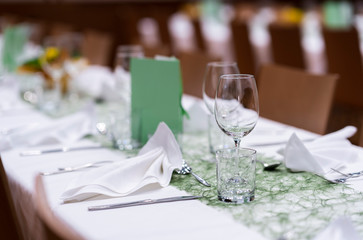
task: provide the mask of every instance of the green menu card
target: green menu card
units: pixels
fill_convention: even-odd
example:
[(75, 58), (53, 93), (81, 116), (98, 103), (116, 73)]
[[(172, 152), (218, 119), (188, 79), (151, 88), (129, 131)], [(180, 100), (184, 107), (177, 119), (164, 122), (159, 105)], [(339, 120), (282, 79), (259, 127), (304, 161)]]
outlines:
[(179, 60), (172, 58), (165, 60), (159, 60), (144, 58), (133, 58), (131, 61), (131, 117), (132, 137), (140, 141), (142, 145), (146, 143), (148, 139), (155, 131), (159, 123), (163, 121), (168, 125), (175, 135), (182, 132), (182, 122), (183, 112), (181, 104), (182, 90), (182, 84)]

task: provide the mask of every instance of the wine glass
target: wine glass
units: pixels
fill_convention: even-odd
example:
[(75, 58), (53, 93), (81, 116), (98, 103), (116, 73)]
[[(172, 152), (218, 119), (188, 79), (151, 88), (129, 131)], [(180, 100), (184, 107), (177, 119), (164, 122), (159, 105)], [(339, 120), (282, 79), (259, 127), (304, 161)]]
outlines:
[(227, 146), (228, 137), (221, 131), (216, 123), (214, 116), (214, 109), (215, 95), (219, 79), (221, 75), (228, 74), (239, 74), (239, 70), (236, 62), (211, 62), (207, 64), (204, 77), (203, 84), (203, 99), (206, 106), (209, 111), (208, 122), (208, 135), (209, 149), (212, 154), (214, 154), (216, 150)]
[(250, 133), (254, 128), (257, 122), (259, 114), (258, 94), (255, 80), (253, 75), (245, 74), (227, 74), (220, 77), (215, 97), (215, 107), (214, 112), (216, 121), (221, 130), (227, 135), (232, 137), (235, 143), (235, 147), (239, 149), (240, 142), (242, 138)]

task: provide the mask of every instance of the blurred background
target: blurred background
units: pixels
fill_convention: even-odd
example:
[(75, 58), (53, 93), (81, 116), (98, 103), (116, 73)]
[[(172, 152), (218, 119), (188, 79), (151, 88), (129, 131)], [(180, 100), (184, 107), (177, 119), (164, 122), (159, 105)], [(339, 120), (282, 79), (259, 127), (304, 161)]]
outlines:
[[(115, 68), (118, 47), (122, 45), (142, 45), (144, 56), (151, 57), (158, 55), (177, 57), (181, 63), (184, 93), (198, 97), (202, 95), (202, 84), (206, 63), (219, 60), (228, 61), (237, 61), (241, 72), (258, 75), (260, 66), (267, 63), (274, 63), (300, 69), (315, 74), (338, 73), (340, 77), (337, 89), (345, 89), (344, 81), (349, 82), (348, 93), (340, 93), (336, 96), (329, 125), (327, 132), (333, 131), (350, 124), (362, 128), (363, 97), (360, 96), (363, 89), (363, 72), (361, 55), (363, 46), (363, 1), (344, 1), (320, 0), (294, 1), (290, 0), (278, 1), (265, 0), (257, 1), (210, 0), (192, 1), (168, 0), (137, 0), (133, 1), (119, 0), (0, 0), (0, 30), (2, 34), (1, 45), (2, 62), (12, 65), (9, 69), (14, 69), (38, 55), (42, 47), (53, 38), (69, 38), (77, 42), (79, 54), (87, 59), (88, 64), (105, 66), (111, 69)], [(340, 32), (349, 33), (353, 40), (347, 43), (327, 41), (330, 32), (336, 33)], [(21, 27), (23, 34), (8, 42), (19, 42), (12, 49), (4, 44), (12, 34), (4, 34), (14, 26)], [(351, 141), (356, 144), (363, 144), (363, 139), (358, 136)], [(334, 46), (335, 54), (328, 53), (329, 46)], [(11, 62), (6, 56), (18, 56)], [(349, 51), (353, 51), (358, 57), (354, 58)], [(28, 51), (19, 51), (23, 47)], [(342, 62), (333, 63), (334, 59)], [(341, 41), (349, 38), (343, 36)], [(344, 47), (339, 52), (338, 47)], [(356, 79), (354, 83), (350, 79)]]

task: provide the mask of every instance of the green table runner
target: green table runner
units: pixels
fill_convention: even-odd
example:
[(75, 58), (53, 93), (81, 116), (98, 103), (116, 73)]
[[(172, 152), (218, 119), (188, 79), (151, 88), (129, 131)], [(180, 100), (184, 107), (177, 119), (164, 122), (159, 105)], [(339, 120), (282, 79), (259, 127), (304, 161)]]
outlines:
[[(235, 220), (260, 233), (268, 239), (275, 239), (285, 233), (289, 233), (292, 239), (310, 239), (324, 229), (332, 220), (344, 215), (351, 218), (358, 232), (362, 235), (363, 231), (363, 194), (355, 191), (344, 184), (333, 184), (320, 177), (310, 173), (291, 173), (284, 166), (280, 166), (277, 171), (263, 171), (261, 166), (257, 165), (255, 200), (250, 203), (237, 205), (225, 203), (218, 200), (216, 185), (216, 167), (214, 163), (203, 160), (214, 157), (208, 152), (207, 137), (203, 134), (184, 135), (183, 148), (183, 155), (188, 164), (192, 166), (193, 171), (205, 178), (212, 185), (211, 189), (200, 184), (190, 175), (174, 175), (170, 184), (193, 195), (202, 195), (206, 197), (200, 200), (210, 206), (231, 214)], [(258, 157), (267, 162), (272, 160), (259, 153)]]

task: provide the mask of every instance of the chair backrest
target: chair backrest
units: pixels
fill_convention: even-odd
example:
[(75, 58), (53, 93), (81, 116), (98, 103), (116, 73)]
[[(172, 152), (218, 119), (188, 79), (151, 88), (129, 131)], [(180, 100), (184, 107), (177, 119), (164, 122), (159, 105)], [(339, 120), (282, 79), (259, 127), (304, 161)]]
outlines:
[(35, 185), (35, 189), (34, 202), (36, 210), (37, 215), (42, 223), (43, 227), (44, 227), (46, 239), (61, 240), (81, 240), (85, 239), (81, 236), (69, 226), (58, 217), (54, 213), (51, 209), (48, 202), (43, 181), (42, 177), (40, 174), (36, 176)]
[(363, 75), (362, 58), (359, 45), (359, 38), (357, 30), (353, 27), (349, 29), (323, 29), (328, 68), (328, 73), (336, 73), (340, 75), (340, 78), (336, 88), (335, 101), (338, 103), (346, 104), (363, 107), (363, 99), (362, 95), (363, 85)]
[(192, 26), (193, 24), (195, 38), (197, 47), (200, 51), (204, 51), (206, 50), (206, 46), (202, 29), (200, 20), (198, 19), (200, 18), (196, 18), (191, 20)]
[(202, 98), (202, 93), (203, 81), (207, 63), (216, 61), (220, 60), (210, 56), (203, 52), (195, 51), (192, 52), (180, 52), (179, 57), (181, 68), (182, 77), (183, 83), (183, 92), (190, 95), (197, 97)]
[(1, 158), (0, 159), (0, 173), (1, 177), (0, 192), (0, 212), (1, 210), (0, 219), (0, 230), (2, 238), (7, 239), (22, 239), (20, 231), (20, 227), (16, 217), (14, 203), (13, 203), (9, 187), (9, 184), (6, 173), (3, 166)]
[(246, 22), (241, 20), (236, 19), (231, 22), (230, 28), (231, 27), (233, 42), (235, 57), (241, 73), (255, 74), (256, 68), (256, 60), (254, 56), (253, 51), (252, 45), (249, 38), (249, 31), (248, 26)]
[(109, 65), (111, 59), (113, 43), (113, 39), (111, 35), (107, 33), (102, 32), (93, 30), (85, 30), (83, 33), (82, 51), (82, 55), (86, 57), (90, 62), (92, 64), (105, 65)]
[(258, 77), (258, 86), (260, 105), (260, 115), (267, 118), (304, 129), (317, 133), (322, 134), (326, 132), (329, 116), (331, 110), (334, 93), (338, 75), (318, 75), (310, 74), (302, 70), (285, 66), (273, 65), (263, 65)]
[(302, 38), (301, 39), (300, 25), (285, 25), (275, 23), (277, 24), (270, 24), (268, 28), (270, 34), (271, 40), (271, 46), (274, 62), (274, 63), (297, 68), (305, 69), (305, 62), (303, 50), (301, 42)]

